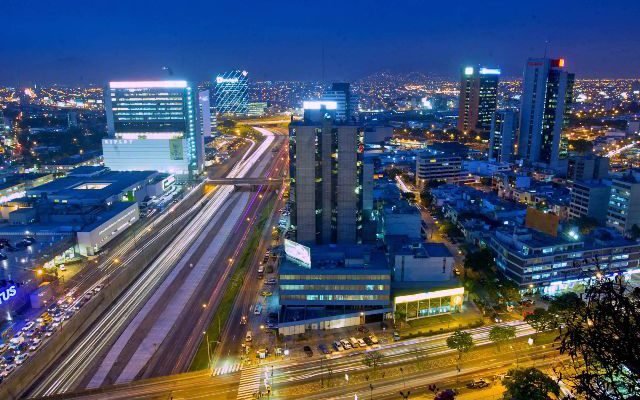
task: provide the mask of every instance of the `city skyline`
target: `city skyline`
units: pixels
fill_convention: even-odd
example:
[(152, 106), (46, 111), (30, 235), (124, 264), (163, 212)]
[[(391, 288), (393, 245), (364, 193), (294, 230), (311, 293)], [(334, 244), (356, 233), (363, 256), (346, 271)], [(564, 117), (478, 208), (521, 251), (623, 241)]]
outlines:
[[(504, 76), (521, 76), (523, 61), (530, 57), (548, 56), (566, 58), (570, 68), (580, 77), (633, 77), (640, 58), (631, 34), (625, 35), (626, 26), (631, 26), (640, 5), (591, 5), (571, 1), (562, 4), (516, 5), (491, 10), (487, 4), (429, 5), (414, 4), (407, 8), (377, 3), (373, 7), (357, 1), (339, 5), (348, 17), (336, 16), (337, 3), (321, 8), (305, 5), (275, 8), (257, 3), (244, 8), (239, 14), (234, 5), (196, 4), (200, 15), (212, 15), (209, 19), (191, 19), (191, 7), (173, 8), (168, 12), (169, 3), (161, 2), (153, 9), (143, 5), (74, 7), (74, 2), (61, 9), (47, 3), (35, 8), (24, 4), (6, 4), (4, 14), (9, 22), (3, 51), (20, 62), (4, 63), (0, 68), (1, 84), (17, 85), (62, 83), (67, 84), (101, 84), (109, 80), (165, 78), (168, 73), (161, 68), (169, 67), (177, 77), (193, 81), (210, 80), (220, 71), (239, 68), (251, 71), (253, 80), (336, 80), (350, 81), (377, 71), (388, 70), (393, 72), (424, 71), (440, 76), (455, 77), (461, 64), (479, 63), (501, 67)], [(71, 26), (77, 34), (51, 35), (51, 20), (58, 26)], [(29, 15), (29, 24), (23, 24), (21, 15)], [(366, 23), (366, 29), (361, 29), (358, 21)], [(550, 6), (555, 12), (543, 13)]]

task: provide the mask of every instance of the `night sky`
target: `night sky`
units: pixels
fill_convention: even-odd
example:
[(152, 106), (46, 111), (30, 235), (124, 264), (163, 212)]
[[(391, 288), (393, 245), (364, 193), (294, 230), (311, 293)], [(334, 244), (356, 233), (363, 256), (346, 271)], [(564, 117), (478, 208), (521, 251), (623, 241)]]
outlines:
[[(196, 81), (209, 79), (220, 70), (246, 68), (254, 80), (354, 80), (379, 71), (404, 72), (418, 71), (446, 77), (456, 77), (461, 64), (468, 63), (502, 66), (504, 76), (520, 76), (526, 57), (544, 55), (545, 41), (549, 40), (549, 55), (566, 57), (568, 69), (581, 77), (640, 77), (640, 37), (638, 33), (640, 1), (621, 0), (453, 1), (414, 0), (363, 1), (359, 0), (240, 1), (112, 0), (3, 0), (0, 4), (2, 31), (0, 38), (0, 84), (27, 85), (32, 83), (101, 84), (112, 79), (163, 78), (162, 66), (171, 66), (175, 76)], [(321, 59), (323, 46), (325, 57), (324, 77)]]

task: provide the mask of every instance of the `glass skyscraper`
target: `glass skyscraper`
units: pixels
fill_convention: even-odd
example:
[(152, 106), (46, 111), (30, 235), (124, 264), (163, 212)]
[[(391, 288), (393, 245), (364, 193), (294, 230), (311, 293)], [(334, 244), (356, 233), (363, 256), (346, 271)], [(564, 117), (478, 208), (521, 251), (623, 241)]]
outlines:
[(105, 165), (113, 170), (155, 170), (182, 176), (192, 177), (201, 172), (203, 165), (203, 141), (198, 122), (198, 105), (195, 90), (185, 81), (139, 81), (137, 82), (111, 82), (105, 93), (105, 105), (109, 138), (103, 140), (103, 150)]
[(468, 66), (463, 69), (460, 89), (459, 106), (458, 129), (462, 132), (477, 131), (475, 132), (489, 131), (493, 115), (497, 107), (497, 89), (501, 70), (496, 68), (476, 67)]
[(571, 105), (573, 101), (574, 74), (567, 72), (564, 68), (564, 59), (543, 59), (529, 59), (526, 65), (521, 103), (520, 124), (520, 132), (518, 144), (518, 156), (530, 164), (542, 166), (556, 170), (563, 170), (566, 166), (566, 161), (568, 150), (568, 140), (563, 130), (567, 123)]
[(215, 104), (216, 112), (223, 115), (246, 115), (248, 112), (248, 72), (241, 70), (234, 70), (217, 75), (215, 79)]

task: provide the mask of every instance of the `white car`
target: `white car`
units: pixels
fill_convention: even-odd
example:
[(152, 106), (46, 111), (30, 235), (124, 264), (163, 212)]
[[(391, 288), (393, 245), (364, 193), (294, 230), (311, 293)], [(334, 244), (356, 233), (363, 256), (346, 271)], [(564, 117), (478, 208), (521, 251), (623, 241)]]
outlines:
[(23, 332), (26, 332), (30, 330), (34, 327), (35, 323), (32, 321), (28, 321), (22, 329)]
[(28, 353), (21, 353), (15, 357), (15, 361), (16, 365), (21, 365), (25, 361), (28, 356)]

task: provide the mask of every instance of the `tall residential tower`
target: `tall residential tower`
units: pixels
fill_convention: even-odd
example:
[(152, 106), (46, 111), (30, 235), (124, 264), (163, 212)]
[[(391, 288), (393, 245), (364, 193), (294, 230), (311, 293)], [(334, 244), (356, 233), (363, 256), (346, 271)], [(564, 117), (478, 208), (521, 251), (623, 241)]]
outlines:
[(517, 136), (518, 124), (518, 111), (509, 109), (495, 111), (491, 123), (489, 150), (488, 158), (493, 161), (504, 162), (509, 162), (513, 156), (514, 152), (514, 147)]
[(497, 90), (500, 73), (500, 69), (492, 68), (467, 66), (463, 69), (462, 74), (460, 90), (459, 105), (458, 128), (461, 132), (479, 131), (489, 131), (493, 114), (496, 110), (497, 104)]
[(539, 166), (560, 171), (564, 168), (568, 150), (568, 141), (562, 130), (566, 125), (573, 98), (574, 74), (567, 72), (564, 68), (564, 59), (532, 58), (527, 61), (524, 76), (520, 118), (520, 132), (518, 144), (518, 156), (530, 165)]

